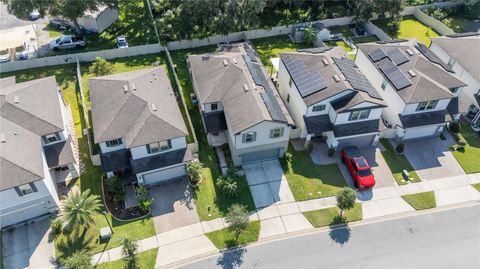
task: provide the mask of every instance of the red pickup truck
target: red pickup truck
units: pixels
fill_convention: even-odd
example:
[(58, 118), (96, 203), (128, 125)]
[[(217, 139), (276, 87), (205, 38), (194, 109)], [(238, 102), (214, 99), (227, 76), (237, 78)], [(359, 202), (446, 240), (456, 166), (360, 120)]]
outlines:
[(375, 184), (375, 179), (370, 167), (366, 159), (362, 155), (357, 147), (353, 146), (349, 146), (344, 148), (341, 153), (342, 162), (346, 164), (347, 167), (354, 180), (355, 187), (362, 190), (371, 189)]

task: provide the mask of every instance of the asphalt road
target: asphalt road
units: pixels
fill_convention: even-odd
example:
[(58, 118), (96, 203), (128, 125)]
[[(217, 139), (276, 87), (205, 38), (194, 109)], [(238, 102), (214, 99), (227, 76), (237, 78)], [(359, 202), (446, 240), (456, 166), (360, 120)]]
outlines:
[(224, 268), (228, 269), (239, 268), (299, 268), (390, 268), (460, 268), (464, 269), (475, 268), (480, 268), (480, 204), (461, 208), (391, 220), (320, 232), (299, 237), (265, 243), (229, 252), (187, 265), (181, 268)]

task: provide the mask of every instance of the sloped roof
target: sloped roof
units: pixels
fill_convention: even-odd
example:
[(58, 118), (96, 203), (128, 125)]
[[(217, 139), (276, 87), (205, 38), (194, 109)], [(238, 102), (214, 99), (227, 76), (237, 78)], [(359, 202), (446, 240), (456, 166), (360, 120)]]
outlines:
[(169, 80), (163, 67), (156, 67), (99, 77), (91, 78), (89, 82), (92, 117), (95, 144), (123, 137), (125, 144), (128, 148), (188, 135), (187, 129), (184, 122)]
[[(221, 47), (219, 52), (203, 54), (204, 55), (189, 55), (188, 60), (197, 91), (197, 97), (202, 104), (219, 102), (223, 105), (225, 118), (229, 129), (235, 134), (240, 132), (264, 121), (269, 121), (282, 122), (288, 124), (292, 124), (293, 122), (289, 114), (259, 59), (248, 43), (241, 43), (239, 44), (225, 45)], [(245, 85), (249, 90), (245, 91)]]
[(445, 36), (432, 38), (432, 43), (436, 44), (444, 51), (449, 55), (479, 81), (480, 81), (480, 33), (477, 35), (461, 37), (451, 37)]

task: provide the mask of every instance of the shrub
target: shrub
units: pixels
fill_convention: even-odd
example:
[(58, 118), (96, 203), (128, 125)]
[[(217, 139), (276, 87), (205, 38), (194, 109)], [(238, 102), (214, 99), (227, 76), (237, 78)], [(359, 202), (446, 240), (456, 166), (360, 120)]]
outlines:
[(449, 129), (452, 133), (457, 134), (460, 132), (460, 124), (457, 122), (451, 122), (448, 126)]
[(227, 213), (225, 219), (228, 224), (228, 228), (235, 233), (236, 237), (236, 238), (248, 227), (249, 219), (248, 210), (247, 212), (246, 206), (237, 204), (234, 204), (229, 208)]
[(341, 211), (341, 217), (343, 217), (343, 211), (346, 210), (352, 209), (354, 207), (356, 199), (356, 192), (352, 189), (348, 187), (345, 187), (339, 191), (336, 197), (337, 205), (338, 207)]
[(72, 269), (93, 269), (92, 260), (89, 254), (84, 250), (83, 251), (79, 251), (75, 252), (64, 261), (64, 264), (65, 268)]
[(240, 194), (241, 190), (241, 181), (239, 180), (239, 176), (236, 175), (232, 173), (228, 173), (230, 174), (225, 178), (224, 178), (220, 176), (217, 180), (216, 184), (219, 189), (228, 196), (231, 197), (236, 197)]
[(145, 213), (150, 211), (151, 207), (152, 204), (154, 199), (149, 197), (142, 197), (140, 198), (139, 199), (139, 207), (142, 212), (146, 212)]
[(106, 179), (106, 183), (108, 191), (113, 194), (113, 200), (117, 202), (120, 202), (124, 200), (126, 195), (120, 178), (117, 176), (113, 176), (111, 177)]
[(333, 157), (335, 153), (335, 149), (332, 147), (331, 146), (328, 150), (328, 155), (329, 157)]
[(56, 236), (60, 234), (61, 234), (62, 230), (63, 223), (60, 218), (57, 218), (52, 220), (50, 225), (51, 229), (53, 235)]
[(405, 148), (405, 145), (402, 143), (400, 143), (395, 147), (395, 151), (399, 154), (403, 153)]
[(138, 249), (138, 244), (134, 241), (129, 238), (124, 238), (122, 242), (122, 258), (125, 264), (124, 268), (129, 268), (127, 269), (133, 268), (137, 268), (138, 258), (137, 259)]
[(289, 164), (292, 162), (293, 154), (289, 152), (288, 151), (285, 155), (285, 157), (284, 157), (286, 162)]
[(115, 66), (111, 63), (104, 59), (100, 57), (96, 57), (95, 62), (90, 66), (89, 71), (97, 76), (102, 76), (111, 74), (115, 72)]
[(191, 183), (196, 184), (200, 181), (201, 175), (201, 169), (203, 168), (203, 164), (201, 162), (197, 161), (193, 161), (188, 164), (187, 169), (188, 176)]

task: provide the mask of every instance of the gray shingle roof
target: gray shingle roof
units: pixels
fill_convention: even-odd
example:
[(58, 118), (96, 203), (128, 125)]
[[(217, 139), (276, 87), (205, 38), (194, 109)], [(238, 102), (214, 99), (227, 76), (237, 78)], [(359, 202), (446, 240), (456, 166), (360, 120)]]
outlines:
[(361, 134), (365, 134), (369, 133), (378, 132), (380, 129), (381, 122), (378, 118), (374, 120), (364, 121), (348, 123), (347, 124), (335, 125), (333, 131), (336, 137), (341, 137)]
[(449, 114), (448, 113), (445, 109), (441, 111), (435, 111), (429, 112), (419, 113), (404, 115), (399, 114), (399, 117), (401, 121), (404, 128), (408, 128), (429, 125), (436, 124), (445, 123), (447, 118), (445, 117)]
[(98, 143), (123, 137), (125, 144), (128, 148), (188, 135), (186, 127), (168, 78), (163, 67), (155, 67), (100, 77), (93, 78), (89, 80), (92, 117), (95, 143)]
[(69, 138), (65, 141), (46, 146), (45, 149), (45, 155), (48, 167), (51, 168), (57, 167), (69, 164), (75, 162), (71, 145), (71, 141)]
[[(224, 108), (224, 113), (228, 127), (234, 133), (238, 133), (264, 121), (272, 121), (283, 122), (289, 124), (293, 123), (289, 114), (267, 74), (263, 66), (248, 43), (244, 43), (236, 44), (223, 46), (219, 52), (200, 55), (190, 55), (188, 58), (199, 101), (203, 104), (221, 102)], [(247, 85), (248, 91), (244, 91), (244, 85)], [(262, 92), (267, 94), (262, 96)], [(246, 60), (249, 61), (248, 66)]]
[(104, 171), (115, 171), (125, 169), (129, 169), (130, 167), (130, 161), (129, 163), (130, 155), (130, 150), (128, 149), (120, 149), (122, 150), (118, 150), (105, 153), (100, 152), (101, 164)]
[[(439, 65), (431, 62), (424, 57), (415, 47), (418, 41), (414, 39), (405, 42), (380, 44), (378, 43), (371, 43), (359, 44), (359, 48), (373, 64), (385, 78), (379, 67), (391, 61), (386, 57), (381, 60), (375, 62), (367, 55), (371, 52), (380, 48), (387, 53), (391, 50), (401, 49), (410, 60), (397, 66), (411, 82), (411, 85), (403, 88), (397, 91), (398, 95), (407, 103), (415, 103), (433, 100), (450, 99), (454, 96), (449, 89), (451, 88), (467, 86), (466, 84), (455, 77), (444, 69)], [(411, 69), (417, 75), (413, 77), (407, 73)], [(412, 51), (413, 55), (406, 53), (407, 48)]]
[(309, 117), (304, 117), (305, 124), (308, 132), (310, 134), (315, 134), (319, 135), (324, 132), (333, 130), (333, 128), (328, 114), (324, 114), (326, 115), (321, 115)]
[(464, 68), (473, 76), (480, 81), (480, 34), (475, 36), (461, 37), (449, 37), (445, 36), (432, 38), (432, 43), (436, 44), (449, 55)]
[(186, 148), (172, 151), (139, 159), (134, 160), (130, 158), (130, 163), (132, 168), (132, 172), (135, 174), (157, 169), (173, 165), (187, 162), (193, 160), (191, 147), (190, 145)]
[(205, 126), (207, 133), (215, 133), (227, 130), (227, 126), (224, 113), (223, 111), (220, 111), (216, 112), (204, 113), (203, 115)]

